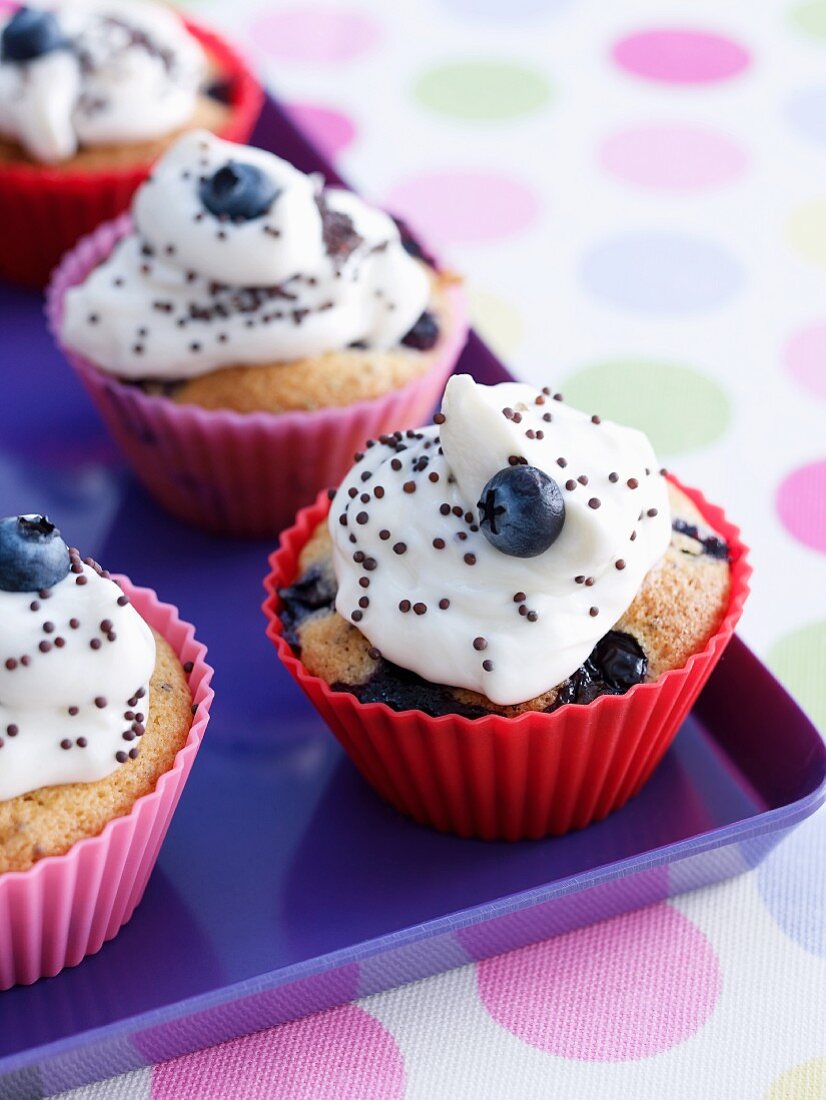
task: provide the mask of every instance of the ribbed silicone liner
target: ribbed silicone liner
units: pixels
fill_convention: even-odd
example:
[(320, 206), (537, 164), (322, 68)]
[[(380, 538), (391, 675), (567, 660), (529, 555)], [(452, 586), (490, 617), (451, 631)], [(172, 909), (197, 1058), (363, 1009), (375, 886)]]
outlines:
[[(147, 176), (151, 167), (149, 163), (95, 171), (62, 171), (45, 166), (21, 162), (0, 165), (0, 210), (3, 216), (3, 240), (0, 249), (0, 278), (35, 287), (43, 287), (58, 260), (84, 234), (127, 209), (134, 192)], [(229, 141), (245, 142), (251, 134), (263, 103), (263, 90), (237, 52), (220, 37), (187, 19), (184, 25), (201, 44), (229, 84), (230, 115), (219, 136)]]
[(330, 507), (326, 493), (298, 514), (295, 525), (282, 534), (280, 546), (270, 557), (271, 572), (265, 581), (267, 632), (285, 666), (310, 699), (368, 782), (395, 808), (419, 822), (464, 837), (515, 840), (562, 834), (605, 817), (639, 791), (657, 766), (730, 639), (743, 608), (751, 571), (738, 530), (700, 492), (680, 486), (731, 548), (732, 572), (729, 606), (719, 628), (702, 651), (694, 654), (683, 668), (668, 671), (655, 682), (636, 685), (624, 696), (602, 696), (587, 705), (568, 704), (551, 714), (529, 712), (512, 719), (493, 714), (477, 720), (456, 716), (431, 717), (419, 711), (398, 712), (381, 703), (361, 703), (352, 693), (333, 691), (323, 680), (308, 673), (282, 635), (278, 590), (295, 580), (300, 552)]
[(137, 799), (128, 815), (111, 820), (99, 835), (78, 841), (65, 855), (44, 858), (27, 871), (0, 873), (0, 990), (18, 984), (28, 984), (79, 963), (85, 956), (96, 953), (131, 917), (141, 899), (171, 819), (207, 727), (213, 694), (210, 684), (214, 670), (206, 663), (206, 648), (194, 638), (194, 627), (179, 619), (176, 607), (160, 602), (152, 590), (134, 587), (125, 578), (117, 578), (141, 616), (168, 641), (182, 663), (193, 662), (188, 684), (197, 710), (185, 745), (178, 751), (172, 768), (161, 776), (154, 791)]
[[(419, 426), (431, 413), (466, 341), (467, 327), (464, 296), (457, 286), (447, 290), (452, 323), (440, 339), (432, 367), (423, 376), (384, 396), (343, 407), (304, 412), (240, 414), (230, 410), (208, 410), (175, 402), (121, 382), (62, 345), (62, 350), (79, 375), (108, 428), (140, 480), (163, 507), (181, 519), (216, 533), (248, 537), (275, 536), (320, 489), (338, 483), (352, 464), (354, 452), (386, 430)], [(49, 324), (59, 344), (64, 294), (109, 254), (113, 246), (132, 226), (126, 214), (80, 241), (57, 268), (46, 296)]]

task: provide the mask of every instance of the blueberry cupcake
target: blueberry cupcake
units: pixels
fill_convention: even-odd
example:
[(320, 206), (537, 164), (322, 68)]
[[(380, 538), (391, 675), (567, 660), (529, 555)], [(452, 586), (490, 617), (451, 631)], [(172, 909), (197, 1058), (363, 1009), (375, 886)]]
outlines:
[(465, 375), (450, 380), (434, 427), (382, 436), (364, 451), (326, 510), (323, 503), (305, 511), (273, 557), (266, 611), (281, 656), (372, 784), (399, 809), (424, 822), (465, 835), (514, 839), (564, 832), (606, 815), (639, 789), (656, 766), (727, 642), (742, 607), (748, 570), (737, 532), (712, 505), (663, 474), (644, 434), (572, 409), (553, 393), (516, 383), (484, 388)]
[(455, 278), (439, 271), (408, 241), (392, 218), (345, 190), (329, 187), (268, 152), (226, 143), (203, 131), (183, 136), (161, 160), (135, 196), (131, 219), (105, 227), (68, 257), (57, 274), (50, 293), (51, 324), (137, 474), (164, 506), (183, 518), (220, 532), (273, 535), (323, 486), (340, 479), (364, 440), (393, 426), (417, 424), (428, 416), (466, 338), (464, 309)]
[[(93, 560), (68, 547), (53, 524), (43, 515), (26, 515), (0, 519), (0, 925), (0, 988), (53, 973), (99, 948), (130, 916), (141, 894), (208, 719), (210, 671), (189, 627), (179, 622), (174, 609), (159, 603), (152, 593), (113, 578)], [(22, 921), (20, 913), (39, 913), (39, 927)]]
[(236, 141), (248, 138), (261, 105), (261, 90), (234, 52), (214, 35), (186, 22), (166, 6), (150, 0), (63, 0), (47, 8), (23, 6), (3, 19), (0, 28), (0, 197), (6, 224), (0, 276), (33, 285), (43, 285), (58, 258), (83, 233), (125, 209), (134, 190), (147, 175), (151, 164), (178, 135), (187, 130), (203, 127)]

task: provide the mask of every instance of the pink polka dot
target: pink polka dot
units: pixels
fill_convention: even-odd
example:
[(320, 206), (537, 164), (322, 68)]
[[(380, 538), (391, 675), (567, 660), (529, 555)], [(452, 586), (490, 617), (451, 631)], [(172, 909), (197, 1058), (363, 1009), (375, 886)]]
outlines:
[(709, 32), (684, 29), (657, 29), (633, 34), (617, 42), (613, 49), (613, 57), (617, 64), (631, 74), (647, 80), (678, 84), (704, 84), (732, 78), (742, 72), (750, 62), (749, 54), (740, 44), (728, 38)]
[(355, 139), (356, 129), (354, 123), (346, 116), (340, 112), (327, 107), (309, 103), (290, 103), (285, 106), (290, 117), (323, 154), (331, 158), (338, 156)]
[(530, 1045), (557, 1056), (587, 1061), (615, 1062), (645, 1058), (667, 1050), (695, 1034), (713, 1012), (721, 990), (720, 963), (707, 939), (690, 921), (670, 905), (662, 903), (477, 964), (479, 991), (486, 1008), (499, 1024)]
[(797, 468), (786, 477), (778, 490), (777, 508), (781, 521), (788, 532), (796, 539), (805, 545), (822, 553), (826, 553), (826, 459)]
[(600, 155), (603, 166), (613, 174), (638, 185), (665, 190), (697, 190), (721, 185), (736, 179), (746, 168), (747, 156), (734, 142), (724, 135), (687, 126), (651, 126), (624, 131), (609, 138), (603, 144)]
[(348, 1005), (158, 1065), (152, 1073), (152, 1100), (179, 1100), (183, 1096), (209, 1096), (210, 1100), (251, 1100), (266, 1094), (283, 1100), (364, 1100), (400, 1100), (404, 1091), (405, 1076), (402, 1056), (392, 1036), (378, 1021), (356, 1005)]
[(361, 14), (343, 11), (333, 7), (306, 7), (302, 6), (263, 15), (254, 21), (250, 30), (251, 41), (271, 58), (290, 63), (330, 63), (350, 61), (375, 47), (382, 37), (381, 28), (376, 22)]
[(409, 220), (431, 243), (470, 243), (494, 240), (517, 233), (532, 224), (539, 215), (541, 204), (537, 196), (522, 183), (503, 176), (479, 172), (454, 171), (421, 175), (407, 179), (395, 187), (387, 197), (386, 206), (394, 212)]
[(826, 323), (820, 323), (800, 331), (791, 338), (785, 349), (785, 360), (788, 371), (796, 381), (820, 398), (826, 399)]

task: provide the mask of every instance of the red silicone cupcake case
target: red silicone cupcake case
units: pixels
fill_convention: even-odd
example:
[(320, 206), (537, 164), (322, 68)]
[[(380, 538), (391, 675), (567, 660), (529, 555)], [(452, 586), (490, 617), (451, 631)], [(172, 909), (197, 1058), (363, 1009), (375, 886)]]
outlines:
[(602, 696), (587, 705), (568, 704), (551, 714), (526, 712), (515, 718), (492, 715), (477, 720), (459, 716), (431, 717), (419, 711), (396, 712), (383, 703), (362, 703), (351, 693), (332, 690), (324, 680), (308, 673), (281, 633), (279, 589), (295, 580), (300, 551), (330, 508), (326, 492), (299, 514), (270, 559), (271, 571), (265, 582), (267, 631), (287, 669), (309, 697), (369, 784), (396, 809), (423, 824), (464, 837), (515, 840), (560, 835), (603, 818), (639, 791), (659, 763), (732, 636), (748, 592), (750, 569), (738, 529), (698, 491), (686, 488), (674, 480), (731, 548), (731, 589), (728, 609), (717, 631), (683, 668), (668, 671), (655, 682), (636, 685), (624, 696)]
[[(441, 337), (434, 363), (424, 375), (381, 397), (341, 407), (278, 414), (262, 413), (240, 414), (231, 410), (208, 410), (147, 393), (100, 371), (95, 365), (64, 347), (62, 352), (77, 372), (110, 432), (140, 480), (164, 508), (181, 519), (215, 533), (248, 537), (275, 536), (321, 488), (339, 482), (351, 464), (353, 454), (369, 439), (391, 429), (419, 426), (433, 410), (467, 338), (466, 309), (462, 289), (457, 284), (446, 289), (452, 324)], [(58, 343), (65, 294), (109, 254), (117, 241), (131, 230), (132, 222), (128, 214), (103, 225), (79, 242), (56, 269), (47, 293), (47, 311), (50, 327)]]
[(128, 814), (110, 821), (98, 835), (81, 840), (63, 855), (43, 858), (28, 871), (0, 874), (0, 990), (50, 977), (95, 953), (128, 922), (140, 901), (207, 726), (213, 694), (210, 684), (214, 670), (206, 663), (206, 648), (195, 639), (193, 626), (181, 620), (174, 606), (160, 602), (153, 590), (135, 587), (125, 578), (117, 578), (140, 615), (167, 640), (182, 663), (193, 663), (188, 677), (195, 713), (186, 743), (178, 752), (172, 767), (160, 777), (155, 790), (137, 799)]
[[(4, 217), (3, 247), (0, 251), (0, 277), (32, 287), (43, 287), (57, 261), (82, 235), (91, 231), (103, 221), (113, 218), (128, 207), (133, 193), (149, 174), (150, 164), (135, 165), (92, 172), (62, 171), (34, 164), (20, 163), (0, 165), (0, 204)], [(236, 50), (214, 33), (189, 20), (184, 20), (185, 26), (215, 61), (228, 83), (230, 118), (217, 135), (229, 141), (245, 142), (251, 134), (263, 104), (263, 90)]]

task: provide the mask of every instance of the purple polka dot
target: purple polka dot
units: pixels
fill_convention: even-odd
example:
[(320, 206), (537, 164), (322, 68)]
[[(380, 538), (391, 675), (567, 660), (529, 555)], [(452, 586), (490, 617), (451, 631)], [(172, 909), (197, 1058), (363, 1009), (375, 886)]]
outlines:
[(473, 171), (452, 171), (426, 174), (406, 179), (396, 186), (387, 197), (385, 206), (406, 218), (432, 243), (470, 243), (494, 240), (518, 233), (534, 223), (540, 214), (541, 203), (538, 197), (522, 183), (504, 176)]
[(816, 87), (795, 93), (787, 100), (784, 113), (789, 125), (801, 136), (817, 144), (826, 144), (826, 87)]
[(721, 972), (715, 952), (701, 931), (672, 906), (662, 903), (479, 963), (477, 969), (480, 996), (488, 1012), (502, 1026), (529, 1045), (559, 1057), (596, 1062), (615, 1062), (645, 1058), (668, 1050), (696, 1034), (714, 1010), (721, 988)]
[(740, 176), (747, 166), (747, 156), (728, 136), (687, 126), (657, 125), (623, 131), (608, 138), (603, 144), (600, 155), (603, 166), (614, 175), (641, 186), (664, 190), (683, 191), (697, 190), (726, 184)]
[(320, 64), (346, 62), (363, 55), (378, 44), (382, 36), (381, 27), (377, 22), (360, 13), (343, 11), (333, 7), (305, 7), (301, 6), (263, 15), (254, 21), (250, 29), (250, 38), (254, 45), (269, 56), (282, 62)]
[(352, 143), (356, 134), (355, 125), (349, 118), (340, 112), (327, 107), (309, 103), (290, 103), (285, 106), (291, 118), (321, 152), (333, 160)]
[(774, 919), (786, 935), (810, 953), (826, 958), (826, 876), (816, 868), (821, 867), (826, 837), (826, 816), (818, 813), (797, 830), (761, 864), (757, 872), (757, 880), (762, 900)]
[(635, 76), (652, 81), (689, 85), (710, 83), (729, 79), (741, 73), (750, 64), (750, 57), (745, 48), (731, 39), (706, 31), (683, 29), (654, 29), (630, 35), (616, 43), (612, 51), (614, 60), (622, 69)]
[(725, 304), (741, 290), (744, 278), (740, 264), (720, 246), (704, 239), (675, 233), (652, 231), (628, 234), (609, 239), (592, 250), (585, 258), (582, 268), (582, 280), (593, 294), (623, 308), (644, 313), (678, 316), (699, 313)]
[(819, 398), (826, 400), (826, 322), (810, 326), (798, 332), (791, 338), (786, 346), (784, 356), (786, 366), (790, 375), (801, 385)]
[(377, 1100), (402, 1100), (405, 1076), (403, 1058), (392, 1036), (378, 1021), (356, 1005), (348, 1005), (155, 1066), (152, 1079), (152, 1100), (179, 1100), (184, 1096), (210, 1097), (214, 1100), (231, 1100), (236, 1097), (260, 1095), (262, 1083), (270, 1082), (278, 1091), (267, 1094), (295, 1100), (361, 1100), (365, 1096)]
[(788, 475), (782, 483), (777, 493), (777, 508), (780, 519), (787, 531), (798, 541), (815, 550), (826, 554), (826, 460), (821, 460), (798, 468)]

